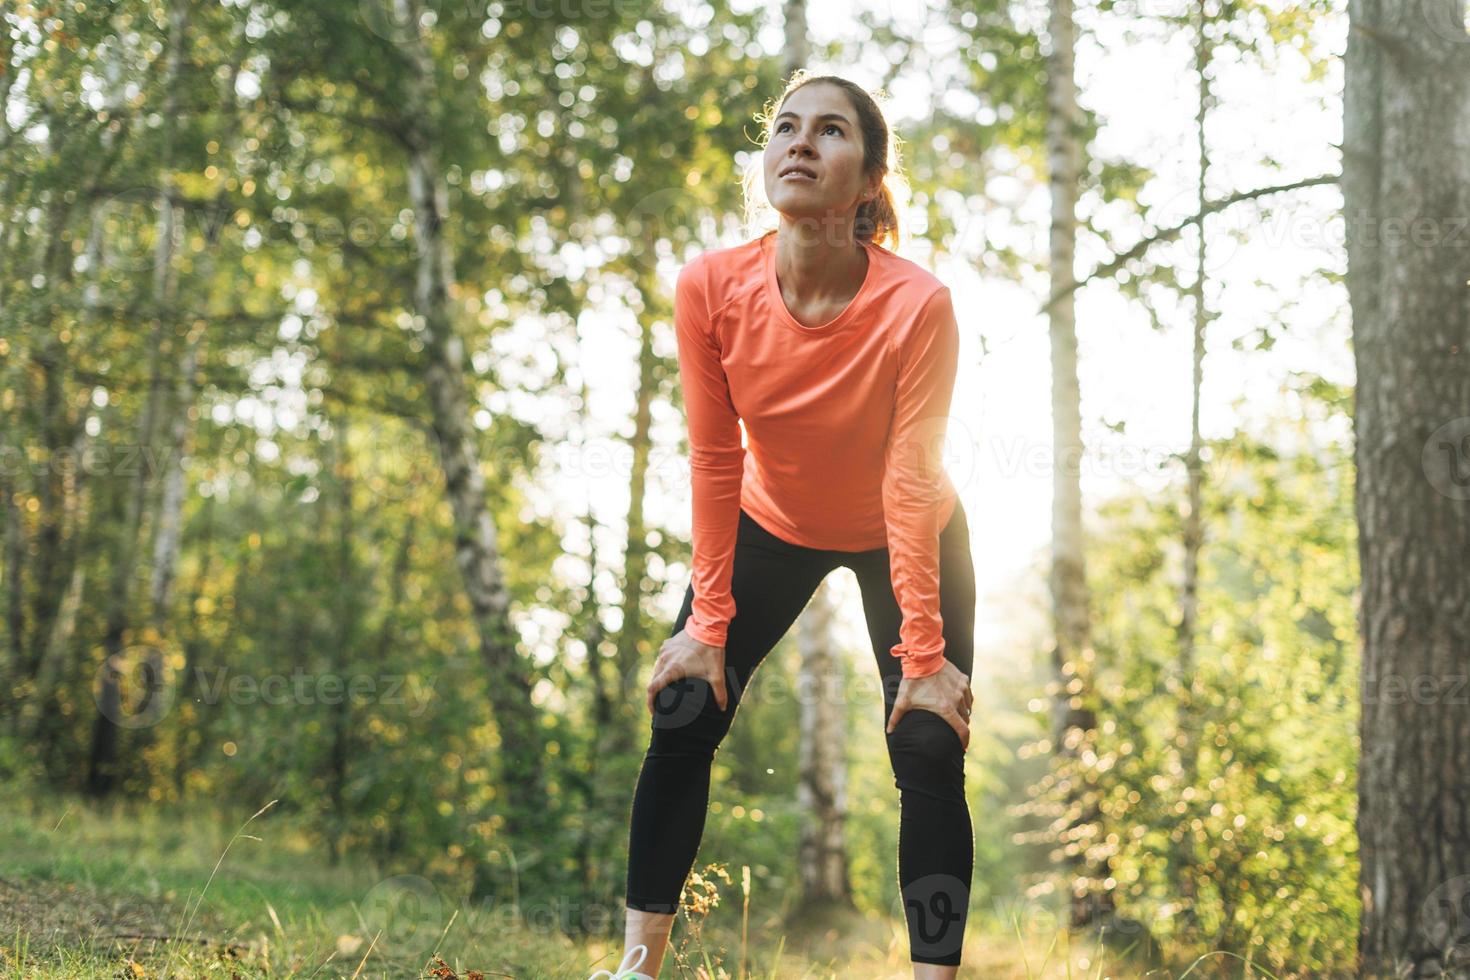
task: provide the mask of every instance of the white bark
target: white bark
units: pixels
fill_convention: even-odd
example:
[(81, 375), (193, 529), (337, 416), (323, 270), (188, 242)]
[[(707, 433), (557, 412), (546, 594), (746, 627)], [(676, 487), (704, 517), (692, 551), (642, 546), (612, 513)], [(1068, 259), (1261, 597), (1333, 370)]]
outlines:
[(802, 883), (802, 904), (853, 904), (845, 840), (847, 763), (845, 756), (847, 718), (842, 659), (832, 640), (837, 611), (828, 585), (819, 587), (799, 619), (799, 644), (801, 655), (799, 772), (798, 801), (805, 815), (800, 837), (798, 865)]

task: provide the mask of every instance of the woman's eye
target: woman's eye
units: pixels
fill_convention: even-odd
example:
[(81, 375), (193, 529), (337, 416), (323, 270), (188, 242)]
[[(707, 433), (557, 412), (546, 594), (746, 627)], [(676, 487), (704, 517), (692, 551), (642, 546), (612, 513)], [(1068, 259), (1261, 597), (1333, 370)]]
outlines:
[[(842, 132), (841, 127), (834, 123), (830, 123), (823, 129), (824, 133), (828, 130), (836, 130), (840, 135)], [(779, 133), (789, 126), (789, 122), (784, 121), (777, 124), (776, 132)]]

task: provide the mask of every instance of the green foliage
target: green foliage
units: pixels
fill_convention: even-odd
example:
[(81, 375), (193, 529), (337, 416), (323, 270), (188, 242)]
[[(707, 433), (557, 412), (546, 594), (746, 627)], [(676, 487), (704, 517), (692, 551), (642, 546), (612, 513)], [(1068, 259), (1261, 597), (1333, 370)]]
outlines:
[(1078, 812), (1054, 809), (1070, 788), (1082, 785), (1077, 804), (1094, 803), (1102, 814), (1077, 843), (1093, 860), (1106, 859), (1113, 881), (1105, 884), (1120, 906), (1168, 945), (1178, 963), (1211, 950), (1226, 950), (1277, 972), (1333, 975), (1350, 970), (1356, 946), (1356, 763), (1355, 552), (1350, 445), (1314, 441), (1310, 423), (1298, 420), (1259, 437), (1243, 433), (1207, 445), (1205, 541), (1201, 556), (1199, 626), (1191, 659), (1183, 663), (1176, 621), (1180, 518), (1171, 496), (1112, 501), (1088, 561), (1094, 604), (1095, 738), (1082, 747), (1077, 765), (1057, 768), (1043, 795), (1059, 828)]

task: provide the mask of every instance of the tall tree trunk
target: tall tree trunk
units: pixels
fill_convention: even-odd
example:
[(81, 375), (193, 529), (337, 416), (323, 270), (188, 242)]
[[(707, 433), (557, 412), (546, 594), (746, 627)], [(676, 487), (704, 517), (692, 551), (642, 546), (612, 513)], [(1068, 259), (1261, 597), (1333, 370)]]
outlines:
[(182, 661), (179, 674), (177, 693), (180, 712), (175, 730), (175, 746), (173, 754), (173, 784), (175, 799), (184, 797), (187, 776), (194, 760), (197, 747), (206, 741), (207, 733), (202, 729), (203, 716), (198, 714), (191, 699), (194, 691), (195, 672), (198, 668), (200, 648), (204, 646), (199, 627), (201, 601), (213, 569), (214, 547), (214, 513), (217, 498), (211, 494), (204, 497), (201, 506), (199, 539), (196, 546), (199, 554), (198, 571), (185, 606), (188, 635), (181, 644)]
[[(34, 478), (39, 511), (36, 530), (31, 537), (37, 558), (29, 563), (30, 547), (19, 553), (10, 582), (12, 656), (0, 668), (0, 713), (8, 717), (12, 730), (26, 731), (22, 716), (35, 711), (34, 685), (50, 652), (66, 653), (54, 641), (67, 639), (72, 623), (61, 624), (62, 609), (77, 581), (74, 564), (81, 556), (77, 541), (67, 538), (63, 521), (80, 530), (84, 522), (70, 519), (81, 513), (70, 496), (83, 484), (83, 473), (69, 473), (67, 452), (82, 441), (92, 391), (78, 391), (76, 403), (67, 388), (71, 345), (78, 332), (63, 303), (73, 284), (75, 266), (69, 225), (75, 212), (87, 211), (91, 222), (85, 248), (90, 280), (82, 292), (82, 307), (95, 320), (100, 292), (103, 218), (97, 189), (121, 155), (129, 128), (130, 113), (98, 132), (101, 154), (87, 154), (89, 170), (72, 174), (87, 179), (64, 194), (52, 193), (47, 203), (37, 194), (48, 178), (28, 173), (26, 167), (0, 166), (0, 215), (6, 215), (0, 235), (0, 266), (17, 259), (19, 244), (31, 223), (18, 215), (26, 189), (43, 212), (44, 243), (35, 250), (34, 272), (43, 277), (46, 292), (20, 296), (25, 305), (12, 311), (11, 283), (26, 281), (22, 276), (0, 277), (0, 309), (19, 342), (26, 338), (26, 322), (45, 322), (44, 339), (23, 341), (40, 349), (29, 356), (40, 379), (41, 393), (24, 392), (20, 411), (6, 412), (5, 431), (39, 433), (44, 467)], [(104, 110), (115, 113), (126, 100), (122, 51), (109, 44), (102, 65)], [(49, 119), (43, 108), (23, 123), (45, 122), (45, 157), (59, 161), (69, 150), (67, 142), (90, 135), (63, 120)], [(8, 118), (0, 121), (0, 154), (10, 148), (15, 134)], [(13, 65), (14, 39), (0, 38), (0, 63)], [(10, 70), (0, 80), (0, 105), (6, 105), (16, 73)], [(26, 521), (17, 511), (16, 543), (27, 537)], [(28, 575), (32, 583), (32, 613), (27, 622), (25, 585)]]
[[(65, 569), (61, 567), (65, 492), (62, 468), (57, 465), (72, 437), (66, 386), (70, 351), (60, 331), (48, 331), (33, 359), (41, 384), (37, 425), (40, 432), (46, 465), (36, 479), (38, 526), (35, 534), (36, 554), (30, 633), (20, 670), (22, 698), (26, 697), (49, 639), (61, 599)], [(67, 223), (71, 212), (61, 195), (55, 195), (46, 210), (47, 241), (36, 269), (44, 278), (49, 292), (55, 296), (71, 275), (70, 249), (67, 243)]]
[[(349, 436), (350, 424), (345, 414), (335, 418), (333, 447), (339, 511), (335, 605), (337, 635), (331, 668), (349, 690), (358, 615), (358, 605), (352, 552), (353, 522), (353, 464)], [(352, 697), (345, 693), (329, 706), (327, 724), (330, 740), (325, 774), (331, 813), (328, 823), (328, 862), (336, 867), (344, 856), (346, 829), (349, 816), (345, 796), (348, 774), (352, 720)]]
[[(7, 633), (9, 652), (6, 669), (0, 680), (0, 698), (7, 704), (12, 696), (12, 685), (18, 681), (23, 668), (25, 656), (24, 640), (25, 626), (23, 577), (26, 551), (25, 528), (16, 499), (19, 490), (18, 485), (6, 480), (0, 482), (0, 486), (5, 514), (5, 554), (4, 575)], [(14, 449), (6, 442), (0, 442), (0, 451), (8, 455)]]
[(154, 542), (152, 571), (150, 583), (150, 614), (153, 627), (161, 638), (166, 628), (182, 535), (182, 508), (184, 496), (184, 479), (188, 461), (187, 442), (190, 427), (189, 410), (194, 398), (194, 378), (199, 348), (199, 338), (197, 334), (189, 339), (179, 370), (170, 421), (169, 435), (163, 459), (165, 477)]
[(786, 0), (783, 5), (784, 21), (783, 77), (788, 78), (797, 70), (805, 66), (809, 56), (807, 9), (807, 0)]
[[(177, 693), (171, 651), (174, 645), (168, 634), (170, 610), (178, 558), (182, 542), (182, 513), (185, 490), (185, 474), (188, 463), (187, 445), (191, 424), (189, 410), (194, 400), (194, 381), (201, 334), (194, 330), (187, 341), (170, 410), (165, 413), (168, 420), (168, 433), (160, 463), (164, 472), (163, 488), (156, 511), (148, 607), (149, 627), (144, 678), (149, 685), (147, 699), (171, 698)], [(136, 750), (143, 753), (158, 735), (158, 730), (150, 725), (138, 732), (147, 744), (140, 742)]]
[[(847, 719), (845, 700), (833, 690), (832, 679), (841, 677), (844, 665), (832, 635), (836, 613), (830, 589), (823, 583), (798, 619), (798, 690), (813, 694), (799, 699), (800, 751), (798, 798), (804, 813), (798, 852), (798, 870), (802, 886), (801, 901), (804, 906), (854, 907), (845, 840), (846, 803), (846, 761), (843, 751)], [(783, 77), (787, 79), (805, 66), (809, 56), (807, 0), (785, 0), (784, 9)]]
[[(88, 389), (77, 407), (77, 422), (73, 427), (64, 387), (65, 347), (53, 336), (56, 358), (47, 357), (47, 392), (61, 411), (48, 410), (47, 442), (71, 433), (71, 445), (49, 456), (47, 493), (53, 494), (61, 510), (61, 526), (51, 521), (42, 537), (48, 543), (42, 566), (45, 611), (38, 619), (55, 612), (33, 662), (34, 684), (11, 715), (15, 730), (25, 733), (40, 753), (47, 754), (61, 727), (50, 709), (51, 696), (65, 675), (66, 659), (86, 578), (80, 566), (87, 505), (83, 496), (88, 476), (85, 464), (93, 438), (88, 429), (98, 388)], [(84, 251), (88, 279), (82, 290), (82, 308), (89, 326), (97, 322), (102, 295), (105, 217), (103, 208), (87, 194), (90, 224)], [(102, 69), (106, 85), (103, 107), (112, 113), (124, 106), (123, 55), (116, 45), (109, 45)], [(14, 590), (16, 638), (20, 643), (23, 626), (22, 584), (23, 554), (15, 566)], [(47, 279), (54, 293), (59, 293), (73, 276), (69, 253), (64, 250), (54, 279)], [(109, 128), (98, 135), (104, 158), (113, 158), (126, 132)], [(101, 180), (107, 169), (104, 163), (94, 180)], [(64, 592), (56, 590), (62, 579), (68, 582)]]
[(801, 653), (800, 722), (798, 802), (803, 812), (797, 863), (802, 885), (801, 900), (802, 906), (854, 907), (845, 835), (847, 812), (846, 789), (847, 767), (845, 753), (847, 722), (846, 700), (843, 696), (844, 663), (832, 641), (837, 612), (828, 585), (821, 585), (799, 619), (799, 645)]
[[(589, 482), (584, 522), (588, 537), (587, 577), (580, 614), (582, 618), (582, 638), (587, 654), (587, 669), (592, 688), (592, 712), (594, 731), (612, 739), (616, 727), (630, 726), (630, 733), (622, 738), (625, 745), (632, 742), (629, 687), (633, 682), (632, 674), (619, 674), (610, 684), (606, 675), (609, 665), (616, 671), (622, 660), (622, 635), (612, 665), (606, 664), (601, 651), (607, 635), (596, 590), (596, 582), (599, 565), (597, 539), (599, 524), (592, 505), (592, 490)], [(599, 847), (614, 837), (614, 814), (604, 809), (609, 795), (603, 787), (610, 784), (623, 788), (622, 781), (612, 782), (612, 774), (621, 771), (619, 761), (629, 756), (621, 751), (600, 752), (598, 739), (589, 743), (583, 764), (576, 769), (576, 784), (583, 797), (586, 813), (577, 847), (579, 877), (585, 899), (592, 902), (604, 901), (607, 897), (601, 893)], [(586, 370), (582, 370), (578, 397), (584, 413), (591, 402)], [(627, 556), (632, 554), (633, 538), (629, 534)], [(625, 589), (632, 587), (633, 577), (625, 577)], [(623, 632), (628, 631), (625, 611)]]
[[(117, 777), (118, 720), (122, 708), (119, 675), (126, 668), (121, 659), (131, 621), (131, 592), (150, 481), (155, 431), (164, 406), (162, 360), (175, 317), (172, 309), (174, 236), (173, 173), (178, 111), (178, 92), (189, 12), (187, 0), (172, 0), (169, 15), (169, 46), (163, 82), (165, 97), (163, 111), (158, 214), (151, 293), (153, 325), (148, 347), (149, 387), (139, 426), (138, 464), (109, 586), (103, 647), (105, 668), (100, 672), (100, 687), (87, 776), (87, 791), (96, 798), (113, 791)], [(148, 653), (146, 670), (156, 668), (157, 653)], [(144, 682), (152, 687), (157, 675), (149, 673)]]
[[(1182, 526), (1183, 572), (1177, 633), (1178, 651), (1176, 724), (1180, 771), (1179, 787), (1193, 786), (1198, 770), (1200, 720), (1195, 707), (1196, 643), (1198, 608), (1199, 559), (1204, 537), (1202, 439), (1200, 417), (1206, 332), (1210, 316), (1205, 304), (1207, 241), (1207, 181), (1209, 160), (1206, 137), (1206, 125), (1212, 98), (1208, 68), (1214, 47), (1207, 30), (1215, 18), (1208, 14), (1202, 2), (1196, 10), (1195, 37), (1195, 66), (1198, 97), (1196, 119), (1197, 163), (1197, 211), (1201, 216), (1196, 231), (1196, 275), (1191, 290), (1193, 310), (1190, 443), (1186, 454), (1187, 502)], [(1199, 841), (1192, 827), (1201, 798), (1194, 799), (1193, 806), (1181, 815), (1182, 837), (1174, 858), (1174, 879), (1180, 895), (1180, 921), (1196, 925), (1196, 869), (1200, 862), (1197, 843), (1208, 847), (1208, 841)], [(1225, 938), (1221, 933), (1212, 948)]]
[(65, 676), (67, 654), (73, 634), (85, 584), (85, 571), (81, 556), (88, 506), (88, 485), (86, 467), (79, 464), (88, 456), (92, 440), (87, 425), (92, 413), (84, 412), (69, 454), (79, 465), (66, 468), (61, 487), (63, 503), (62, 554), (58, 556), (57, 567), (69, 569), (68, 585), (62, 596), (36, 670), (32, 691), (15, 714), (15, 728), (24, 735), (37, 750), (48, 755), (55, 739), (60, 737), (65, 726), (57, 723), (58, 716), (51, 710), (52, 695)]
[[(473, 431), (469, 426), (463, 344), (455, 328), (450, 302), (453, 272), (443, 225), (447, 215), (447, 191), (438, 163), (433, 62), (424, 37), (410, 29), (401, 44), (412, 71), (402, 94), (408, 146), (407, 178), (415, 218), (416, 276), (413, 305), (422, 320), (426, 359), (425, 384), (455, 527), (456, 556), (471, 608), (489, 681), (487, 690), (500, 738), (500, 785), (504, 801), (504, 831), (509, 839), (535, 847), (536, 831), (548, 815), (549, 799), (541, 769), (544, 740), (533, 701), (530, 671), (517, 651), (517, 636), (510, 619), (510, 595), (502, 573), (496, 530), (485, 499), (485, 484)], [(399, 23), (421, 25), (421, 0), (395, 0)]]
[[(398, 625), (406, 594), (405, 585), (411, 568), (416, 542), (417, 516), (409, 514), (392, 566), (386, 593), (389, 605), (383, 617), (373, 653), (373, 670), (385, 671), (392, 646), (400, 635)], [(395, 795), (382, 838), (383, 851), (390, 857), (400, 851), (405, 838), (405, 825), (407, 821), (401, 810), (413, 805), (412, 801), (405, 799), (403, 794)]]
[[(0, 233), (0, 267), (12, 268), (22, 229), (28, 222), (17, 219), (19, 188), (23, 183), (21, 168), (12, 165), (8, 159), (0, 169), (0, 213), (5, 227)], [(15, 53), (16, 39), (8, 29), (0, 31), (0, 64), (8, 68), (0, 74), (0, 107), (9, 107), (11, 93), (17, 77)], [(0, 110), (0, 154), (6, 153), (11, 147), (15, 134), (7, 112)], [(12, 277), (4, 276), (0, 278), (0, 312), (8, 312)]]
[[(188, 413), (198, 395), (194, 376), (206, 358), (208, 329), (205, 325), (190, 333), (176, 392), (176, 404), (170, 432), (168, 457), (170, 461), (154, 558), (153, 592), (156, 630), (163, 637), (168, 621), (158, 610), (166, 609), (182, 545), (182, 507), (192, 425)], [(198, 603), (207, 583), (213, 556), (214, 496), (203, 498), (199, 547), (201, 556), (198, 577), (185, 605), (188, 635), (168, 646), (178, 646), (180, 666), (175, 682), (175, 694), (182, 716), (178, 718), (172, 764), (175, 793), (182, 796), (185, 779), (193, 760), (193, 748), (204, 742), (204, 733), (196, 729), (198, 720), (187, 700), (194, 687), (192, 672), (198, 664), (200, 643)], [(228, 100), (230, 108), (223, 116), (226, 128), (221, 157), (229, 160), (241, 136), (240, 113), (235, 94), (243, 55), (237, 52), (219, 89), (222, 98)], [(226, 193), (223, 187), (216, 194), (214, 209), (210, 212), (205, 251), (196, 263), (195, 281), (208, 284), (213, 273), (219, 249), (220, 215)]]
[(1466, 221), (1470, 205), (1470, 53), (1461, 4), (1455, 0), (1351, 0), (1345, 67), (1344, 190), (1355, 361), (1355, 496), (1362, 580), (1359, 621), (1363, 644), (1358, 815), (1362, 911), (1359, 941), (1362, 975), (1439, 976), (1442, 958), (1456, 964), (1448, 975), (1462, 977), (1470, 968), (1470, 769), (1461, 763), (1470, 753), (1470, 713), (1465, 706), (1465, 678), (1470, 669), (1470, 297)]
[(1070, 880), (1070, 927), (1079, 930), (1111, 924), (1116, 912), (1111, 892), (1100, 884), (1110, 878), (1107, 856), (1096, 852), (1102, 843), (1092, 837), (1102, 818), (1095, 794), (1083, 771), (1082, 755), (1095, 735), (1096, 717), (1087, 703), (1092, 693), (1094, 655), (1091, 645), (1080, 473), (1083, 453), (1074, 297), (1077, 187), (1081, 178), (1081, 117), (1074, 75), (1074, 29), (1072, 0), (1052, 0), (1049, 13), (1048, 98), (1047, 141), (1051, 201), (1050, 256), (1052, 302), (1049, 306), (1054, 454), (1052, 523), (1053, 553), (1050, 581), (1055, 635), (1054, 654), (1053, 746), (1060, 762), (1079, 773), (1071, 782), (1061, 830), (1065, 868)]
[(642, 732), (627, 722), (642, 704), (642, 700), (631, 696), (648, 637), (642, 613), (643, 603), (647, 589), (647, 527), (645, 515), (645, 495), (651, 447), (652, 402), (658, 386), (659, 360), (654, 350), (652, 320), (659, 288), (651, 263), (641, 262), (636, 265), (639, 293), (644, 299), (644, 311), (640, 318), (639, 377), (630, 447), (632, 451), (625, 555), (622, 624), (618, 637), (616, 660), (617, 678), (616, 701), (611, 705), (616, 720), (606, 732), (609, 743), (609, 754), (620, 757), (634, 748), (634, 735)]
[[(588, 574), (584, 596), (582, 614), (584, 618), (583, 639), (587, 652), (589, 673), (593, 686), (593, 715), (598, 731), (608, 731), (618, 709), (615, 700), (624, 700), (629, 677), (619, 677), (610, 685), (607, 680), (601, 649), (607, 633), (600, 616), (601, 605), (596, 594), (596, 577), (598, 569), (598, 553), (596, 536), (599, 525), (589, 499), (587, 503), (584, 522), (589, 537)], [(581, 392), (581, 405), (587, 405), (588, 390), (584, 380)]]
[[(578, 771), (578, 786), (582, 790), (587, 814), (577, 848), (577, 863), (584, 896), (592, 900), (597, 897), (600, 878), (595, 854), (600, 840), (608, 839), (604, 833), (611, 823), (603, 819), (605, 795), (598, 777), (608, 767), (600, 761), (602, 755), (594, 744), (589, 746), (584, 766)], [(606, 681), (600, 650), (606, 634), (598, 612), (600, 607), (595, 596), (596, 546), (594, 538), (589, 547), (587, 598), (582, 611), (584, 622), (582, 635), (587, 654), (587, 665), (593, 688), (593, 707), (594, 731), (611, 734), (614, 723), (614, 703), (612, 690), (625, 691), (622, 687), (610, 688)], [(597, 525), (589, 507), (586, 522), (589, 532), (595, 533)], [(613, 759), (621, 758), (610, 753)]]

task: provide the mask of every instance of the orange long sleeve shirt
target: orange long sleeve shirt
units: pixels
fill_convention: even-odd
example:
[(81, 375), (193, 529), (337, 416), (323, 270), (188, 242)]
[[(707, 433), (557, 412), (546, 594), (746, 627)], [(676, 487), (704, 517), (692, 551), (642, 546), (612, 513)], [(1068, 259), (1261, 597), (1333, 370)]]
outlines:
[(954, 486), (940, 461), (957, 366), (958, 329), (949, 288), (927, 270), (881, 246), (864, 242), (870, 262), (861, 289), (841, 314), (821, 326), (805, 327), (791, 315), (782, 298), (776, 271), (776, 232), (739, 245), (705, 251), (682, 268), (677, 279), (674, 316), (690, 446), (694, 599), (685, 630), (702, 642), (723, 647), (735, 607), (730, 587), (740, 508), (773, 533), (794, 545), (852, 552), (888, 547), (893, 592), (902, 613), (899, 643), (892, 648), (905, 677), (925, 677), (942, 669), (944, 645), (939, 600), (939, 535), (958, 502)]

